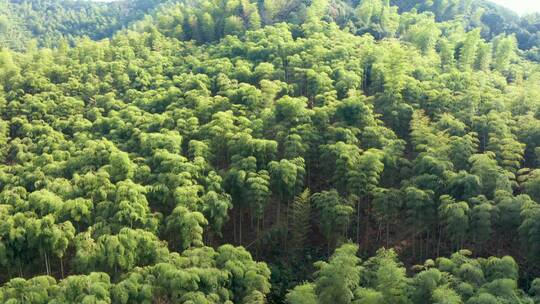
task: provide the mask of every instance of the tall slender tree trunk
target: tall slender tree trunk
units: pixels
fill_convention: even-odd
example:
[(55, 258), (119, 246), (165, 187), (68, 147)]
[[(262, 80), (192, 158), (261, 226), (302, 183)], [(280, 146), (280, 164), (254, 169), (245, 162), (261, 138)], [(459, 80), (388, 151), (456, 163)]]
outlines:
[(60, 261), (61, 273), (62, 279), (64, 279), (64, 268), (63, 261), (63, 257), (60, 257)]
[(50, 275), (50, 270), (48, 258), (47, 253), (44, 249), (44, 257), (45, 261), (46, 273), (48, 275)]
[(242, 217), (242, 212), (240, 212), (239, 225), (239, 244), (242, 245), (242, 224), (243, 218), (242, 220), (243, 215)]
[(327, 242), (327, 256), (330, 256), (330, 252), (331, 242), (330, 237)]
[(308, 161), (306, 165), (306, 172), (307, 184), (307, 188), (311, 189), (311, 165), (309, 161)]
[(419, 243), (419, 255), (422, 260), (423, 258), (423, 243), (424, 241), (421, 236)]
[(263, 212), (261, 214), (261, 221), (260, 225), (261, 227), (261, 231), (264, 231), (265, 223), (265, 217), (264, 213), (265, 215), (264, 209)]
[(416, 249), (415, 245), (416, 233), (416, 228), (413, 229), (412, 245), (413, 253), (413, 257), (417, 258), (416, 257)]
[(370, 212), (369, 199), (367, 199), (363, 202), (365, 202), (365, 206), (364, 223), (365, 221), (364, 244), (365, 250), (369, 250), (370, 236)]
[(236, 209), (233, 209), (233, 240), (235, 244), (239, 244), (237, 242), (237, 213), (238, 213)]
[[(286, 229), (284, 229), (285, 233), (284, 234), (284, 244), (285, 252), (287, 252), (288, 248), (288, 239), (289, 225), (290, 207), (290, 200), (287, 201), (286, 220)], [(288, 256), (287, 257), (288, 259)]]
[(249, 212), (250, 222), (250, 226), (252, 230), (254, 227), (255, 222), (254, 224), (253, 208), (250, 208)]
[(387, 218), (386, 223), (386, 248), (389, 248), (389, 221)]
[(437, 248), (437, 252), (436, 254), (438, 258), (440, 255), (441, 236), (441, 232), (442, 234), (440, 223), (438, 226), (438, 233)]
[(356, 228), (356, 243), (359, 244), (360, 242), (360, 213), (361, 199), (359, 198), (357, 202), (357, 207)]
[(280, 191), (280, 196), (277, 208), (276, 219), (278, 225), (282, 224), (281, 223), (281, 217), (280, 219), (281, 213), (281, 206), (283, 199), (283, 195)]
[(383, 224), (381, 220), (380, 219), (378, 225), (377, 238), (377, 242), (380, 242), (382, 238), (382, 226)]
[(426, 245), (426, 258), (429, 257), (429, 248), (431, 233), (430, 235), (430, 231), (429, 228), (427, 232)]

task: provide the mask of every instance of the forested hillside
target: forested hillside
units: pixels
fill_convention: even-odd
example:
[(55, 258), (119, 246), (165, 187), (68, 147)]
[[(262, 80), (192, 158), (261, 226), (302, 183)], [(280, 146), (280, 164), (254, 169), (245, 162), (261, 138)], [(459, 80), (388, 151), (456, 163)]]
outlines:
[(489, 1), (483, 0), (436, 0), (432, 1), (418, 0), (391, 0), (391, 3), (398, 6), (400, 12), (413, 10), (414, 9), (420, 12), (430, 12), (434, 14), (437, 21), (442, 21), (459, 20), (464, 23), (467, 29), (480, 28), (482, 36), (489, 41), (500, 34), (514, 34), (518, 42), (519, 48), (525, 51), (527, 58), (540, 62), (540, 14), (537, 12), (533, 12), (521, 17), (510, 11)]
[[(432, 304), (540, 304), (540, 66), (529, 59), (513, 33), (486, 34), (485, 29), (457, 16), (438, 13), (433, 6), (397, 7), (384, 0), (340, 1), (208, 0), (165, 3), (108, 39), (61, 40), (56, 48), (30, 47), (21, 52), (5, 47), (0, 52), (0, 303), (145, 303)], [(113, 28), (105, 21), (98, 21), (99, 28)]]
[(23, 50), (34, 45), (49, 47), (56, 47), (63, 40), (69, 43), (74, 43), (76, 39), (86, 36), (95, 40), (111, 37), (117, 31), (142, 18), (147, 13), (151, 12), (161, 1), (157, 0), (123, 0), (108, 2), (96, 2), (89, 0), (0, 0), (0, 45), (17, 50)]
[[(212, 4), (191, 0), (113, 0), (109, 2), (86, 0), (0, 0), (0, 43), (12, 49), (23, 50), (34, 45), (49, 47), (56, 47), (64, 40), (72, 44), (79, 38), (86, 36), (94, 40), (106, 38), (144, 18), (145, 14), (155, 17), (160, 10), (168, 12), (171, 6), (182, 5), (183, 15), (190, 15), (189, 19), (183, 19), (183, 26), (193, 26), (197, 23), (215, 22), (218, 20), (208, 20), (200, 14), (208, 14), (213, 18), (221, 19), (218, 15), (222, 13), (240, 16), (240, 11), (235, 12), (213, 8)], [(368, 32), (378, 38), (386, 35), (384, 27), (393, 23), (396, 13), (415, 12), (433, 13), (437, 22), (451, 21), (460, 23), (468, 31), (479, 27), (483, 38), (490, 40), (501, 34), (514, 34), (518, 42), (518, 46), (530, 60), (540, 61), (540, 13), (533, 13), (520, 17), (511, 11), (486, 0), (403, 0), (365, 1), (355, 0), (332, 0), (320, 17), (326, 21), (335, 22), (343, 29), (360, 35)], [(260, 0), (244, 13), (250, 15), (253, 10), (257, 10), (262, 26), (280, 22), (302, 24), (305, 20), (306, 12), (312, 0), (265, 1)], [(383, 25), (378, 28), (369, 22), (372, 14), (374, 19), (381, 16)], [(368, 6), (372, 8), (359, 15), (357, 9), (362, 6)], [(386, 10), (387, 3), (396, 7)]]

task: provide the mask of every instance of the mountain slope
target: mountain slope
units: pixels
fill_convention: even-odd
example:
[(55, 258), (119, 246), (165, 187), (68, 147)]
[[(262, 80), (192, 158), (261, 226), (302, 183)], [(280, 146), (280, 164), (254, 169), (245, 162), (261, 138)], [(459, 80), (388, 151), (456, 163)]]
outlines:
[(434, 13), (413, 11), (402, 12), (383, 1), (350, 2), (214, 1), (169, 3), (133, 25), (101, 41), (85, 39), (51, 49), (30, 47), (21, 52), (0, 49), (0, 303), (79, 303), (324, 304), (328, 303), (479, 304), (539, 303), (540, 298), (540, 190), (540, 65), (526, 59), (512, 34), (483, 39), (481, 29), (472, 29), (462, 20), (439, 21)]
[[(305, 22), (307, 9), (312, 4), (311, 0), (275, 1), (251, 1), (252, 7), (228, 12), (223, 1), (166, 1), (162, 0), (142, 1), (117, 1), (109, 3), (80, 0), (0, 0), (0, 44), (13, 49), (23, 50), (32, 38), (36, 39), (39, 46), (54, 47), (63, 38), (71, 43), (79, 37), (87, 36), (95, 40), (111, 37), (117, 31), (143, 19), (146, 14), (157, 16), (153, 11), (163, 5), (160, 14), (161, 22), (172, 22), (164, 19), (163, 15), (170, 15), (169, 10), (178, 10), (178, 6), (182, 7), (185, 15), (189, 15), (191, 20), (182, 20), (182, 27), (195, 26), (193, 23), (215, 22), (220, 31), (239, 31), (239, 21), (229, 20), (228, 25), (221, 21), (198, 20), (201, 14), (232, 16), (243, 18), (239, 13), (251, 15), (256, 9), (259, 20), (250, 21), (265, 25), (280, 22), (299, 24)], [(464, 27), (468, 30), (479, 27), (484, 38), (490, 40), (501, 34), (515, 34), (520, 48), (528, 51), (528, 56), (534, 59), (539, 56), (540, 38), (540, 15), (532, 14), (521, 18), (510, 11), (488, 1), (456, 0), (444, 0), (428, 1), (422, 0), (408, 1), (394, 0), (390, 1), (374, 0), (364, 1), (330, 0), (329, 9), (325, 12), (327, 21), (334, 21), (342, 27), (346, 27), (358, 34), (369, 32), (378, 37), (383, 37), (375, 30), (368, 30), (357, 12), (360, 4), (372, 7), (373, 13), (385, 6), (393, 5), (402, 13), (414, 10), (420, 12), (429, 12), (434, 14), (437, 22), (462, 20)], [(222, 37), (224, 33), (213, 33), (211, 37), (196, 39), (202, 33), (190, 33), (184, 29), (183, 39), (207, 40)], [(247, 6), (250, 1), (237, 1), (235, 5)], [(243, 20), (244, 26), (250, 28), (249, 21)]]
[(71, 43), (76, 39), (85, 36), (95, 40), (111, 37), (117, 31), (140, 19), (159, 4), (160, 0), (118, 1), (109, 3), (80, 0), (23, 0), (19, 1), (13, 0), (0, 0), (0, 43), (4, 46), (19, 50), (24, 49), (31, 39), (37, 39), (38, 45), (48, 47), (57, 46), (60, 40), (65, 39)]

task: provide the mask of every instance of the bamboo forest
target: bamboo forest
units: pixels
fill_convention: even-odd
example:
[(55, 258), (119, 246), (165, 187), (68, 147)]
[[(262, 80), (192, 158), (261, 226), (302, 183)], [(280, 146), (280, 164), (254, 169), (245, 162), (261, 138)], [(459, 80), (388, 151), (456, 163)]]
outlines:
[(0, 0), (0, 303), (13, 304), (265, 304), (540, 304), (540, 13), (520, 14), (485, 0), (119, 0), (110, 2), (83, 0)]

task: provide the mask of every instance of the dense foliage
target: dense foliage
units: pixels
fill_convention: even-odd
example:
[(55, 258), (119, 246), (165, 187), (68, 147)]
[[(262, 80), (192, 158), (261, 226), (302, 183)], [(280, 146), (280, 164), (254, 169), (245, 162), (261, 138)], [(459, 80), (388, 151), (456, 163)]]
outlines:
[[(56, 48), (29, 48), (24, 52), (2, 49), (0, 58), (0, 302), (5, 303), (361, 303), (540, 303), (540, 221), (540, 69), (524, 57), (514, 36), (502, 34), (486, 39), (481, 30), (454, 18), (440, 19), (436, 14), (414, 10), (401, 12), (386, 1), (369, 0), (343, 4), (343, 11), (335, 11), (339, 1), (206, 1), (170, 3), (107, 40), (79, 39), (71, 47), (64, 41)], [(346, 15), (347, 7), (354, 7), (352, 15)]]
[(530, 291), (533, 297), (527, 296), (525, 291), (517, 289), (518, 267), (514, 259), (508, 256), (483, 258), (470, 258), (471, 252), (463, 250), (453, 254), (448, 258), (439, 258), (435, 260), (428, 260), (422, 265), (414, 266), (416, 273), (411, 277), (407, 277), (405, 267), (397, 260), (395, 250), (379, 249), (375, 255), (362, 263), (356, 255), (358, 246), (350, 244), (346, 244), (336, 250), (327, 262), (315, 262), (317, 270), (314, 282), (305, 283), (297, 286), (286, 295), (287, 303), (313, 304), (318, 303), (360, 303), (364, 304), (399, 303), (441, 303), (454, 304), (465, 303), (472, 304), (495, 303), (535, 303), (539, 303), (537, 298), (539, 279), (533, 282)]
[(161, 1), (157, 0), (125, 0), (109, 2), (96, 2), (88, 0), (0, 0), (0, 44), (16, 50), (23, 50), (36, 42), (40, 46), (52, 47), (57, 45), (63, 40), (70, 43), (83, 36), (87, 36), (93, 39), (101, 39), (109, 37), (119, 30), (140, 19), (155, 8)]
[(399, 7), (400, 11), (409, 11), (413, 9), (422, 12), (426, 11), (434, 14), (437, 21), (442, 21), (459, 20), (469, 29), (476, 28), (480, 28), (483, 37), (487, 39), (491, 39), (501, 34), (513, 34), (516, 36), (520, 49), (525, 50), (528, 58), (536, 61), (540, 61), (540, 14), (536, 11), (521, 17), (514, 13), (502, 7), (488, 1), (480, 0), (436, 0), (432, 1), (420, 0), (391, 0), (391, 3)]
[[(72, 44), (78, 37), (87, 36), (94, 40), (110, 37), (116, 32), (149, 14), (155, 18), (162, 26), (166, 24), (168, 34), (174, 33), (177, 38), (205, 41), (213, 41), (227, 34), (238, 34), (247, 29), (257, 29), (261, 26), (282, 22), (300, 25), (307, 20), (308, 7), (313, 7), (312, 0), (273, 0), (213, 1), (203, 2), (190, 0), (114, 0), (107, 2), (84, 0), (1, 0), (0, 5), (0, 43), (13, 49), (22, 50), (32, 45), (32, 38), (41, 46), (54, 47), (63, 39)], [(450, 21), (460, 23), (467, 31), (479, 27), (483, 38), (490, 40), (501, 34), (509, 35), (514, 33), (519, 46), (530, 60), (540, 61), (540, 14), (532, 13), (521, 17), (502, 7), (485, 0), (374, 0), (367, 1), (353, 0), (332, 0), (322, 5), (317, 3), (319, 9), (314, 13), (326, 21), (335, 22), (343, 29), (358, 34), (370, 33), (377, 38), (396, 35), (395, 28), (399, 18), (398, 13), (423, 12), (434, 15), (436, 22)]]

